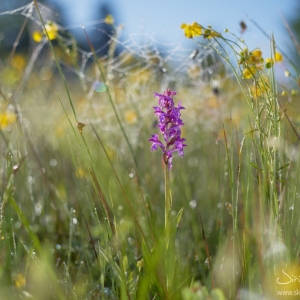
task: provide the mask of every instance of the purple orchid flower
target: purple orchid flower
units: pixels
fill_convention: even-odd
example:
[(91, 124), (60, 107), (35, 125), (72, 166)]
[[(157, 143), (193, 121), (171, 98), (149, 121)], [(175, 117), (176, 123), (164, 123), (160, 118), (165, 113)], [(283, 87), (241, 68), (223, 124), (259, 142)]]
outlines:
[(175, 107), (173, 97), (176, 93), (175, 91), (167, 90), (162, 94), (154, 93), (154, 96), (158, 98), (158, 102), (159, 106), (154, 106), (154, 112), (158, 117), (158, 127), (164, 139), (164, 143), (160, 140), (158, 134), (154, 134), (149, 140), (152, 144), (151, 151), (156, 150), (160, 147), (163, 152), (163, 160), (170, 170), (172, 166), (173, 153), (177, 151), (179, 156), (184, 157), (183, 148), (188, 145), (184, 144), (185, 138), (181, 138), (181, 128), (184, 124), (180, 118), (181, 114), (180, 111), (184, 108), (179, 100), (178, 107)]

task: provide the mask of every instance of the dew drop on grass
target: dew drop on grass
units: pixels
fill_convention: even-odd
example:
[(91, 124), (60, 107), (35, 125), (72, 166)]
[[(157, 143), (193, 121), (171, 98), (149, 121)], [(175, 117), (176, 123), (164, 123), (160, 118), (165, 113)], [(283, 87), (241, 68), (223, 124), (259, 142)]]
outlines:
[(21, 223), (19, 222), (15, 222), (14, 227), (16, 228), (14, 229), (19, 229), (21, 227)]
[(36, 203), (38, 204), (35, 204), (34, 211), (35, 209), (35, 214), (36, 216), (40, 216), (42, 211), (42, 205), (40, 203)]
[(32, 176), (28, 176), (28, 184), (32, 184), (36, 181), (35, 180)]
[(75, 226), (78, 222), (76, 218), (73, 218), (72, 221), (74, 225), (75, 223)]
[(289, 207), (289, 210), (294, 210), (294, 205), (293, 205)]
[(45, 216), (45, 222), (47, 223), (51, 222), (52, 218), (50, 215), (46, 215), (48, 216)]
[(33, 298), (33, 297), (30, 293), (26, 291), (22, 291), (23, 295), (28, 298)]
[(52, 76), (52, 70), (48, 67), (44, 67), (40, 70), (39, 75), (40, 79), (46, 81), (44, 80), (49, 80)]
[(195, 209), (197, 205), (197, 201), (195, 200), (191, 200), (189, 204), (189, 206), (193, 209)]
[(92, 86), (95, 91), (95, 92), (102, 93), (100, 92), (104, 92), (106, 91), (106, 87), (105, 83), (102, 82), (98, 80), (96, 80), (93, 84)]
[(105, 295), (110, 296), (110, 289), (106, 287), (105, 289), (104, 287), (104, 291), (103, 291)]
[(119, 211), (123, 210), (123, 206), (121, 205), (119, 205), (118, 208), (118, 210), (121, 210)]
[(61, 249), (61, 245), (57, 244), (56, 247), (57, 250), (60, 250)]
[(134, 177), (136, 173), (135, 169), (131, 168), (131, 169), (128, 175), (131, 179), (132, 178)]
[(57, 163), (56, 159), (51, 159), (49, 163), (50, 165), (50, 166), (54, 167), (58, 164)]

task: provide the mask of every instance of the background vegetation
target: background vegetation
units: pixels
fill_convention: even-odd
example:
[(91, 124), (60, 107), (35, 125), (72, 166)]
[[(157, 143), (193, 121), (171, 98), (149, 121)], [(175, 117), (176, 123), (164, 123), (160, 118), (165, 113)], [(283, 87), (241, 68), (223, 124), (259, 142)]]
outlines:
[[(31, 33), (32, 52), (20, 52), (16, 46), (1, 60), (0, 81), (1, 176), (0, 197), (0, 299), (270, 299), (291, 297), (278, 295), (287, 273), (294, 278), (287, 289), (293, 291), (299, 288), (299, 232), (299, 74), (293, 60), (286, 56), (279, 57), (276, 41), (270, 37), (270, 54), (259, 53), (258, 49), (246, 49), (245, 42), (229, 32), (216, 34), (211, 28), (202, 28), (201, 36), (195, 35), (195, 52), (184, 50), (172, 60), (157, 52), (154, 45), (140, 45), (141, 54), (118, 39), (122, 28), (115, 25), (111, 16), (101, 20), (109, 27), (107, 44), (108, 52), (101, 55), (91, 47), (88, 51), (82, 50), (69, 32), (45, 17), (40, 19), (35, 10), (34, 19), (38, 28)], [(176, 91), (175, 102), (182, 100), (183, 134), (187, 144), (184, 158), (174, 157), (170, 180), (173, 202), (171, 219), (183, 209), (182, 215), (173, 226), (170, 247), (165, 247), (166, 236), (164, 211), (165, 183), (160, 151), (150, 153), (149, 137), (158, 131), (152, 107), (157, 104), (152, 92), (161, 92), (168, 88)], [(288, 79), (277, 80), (284, 72)]]

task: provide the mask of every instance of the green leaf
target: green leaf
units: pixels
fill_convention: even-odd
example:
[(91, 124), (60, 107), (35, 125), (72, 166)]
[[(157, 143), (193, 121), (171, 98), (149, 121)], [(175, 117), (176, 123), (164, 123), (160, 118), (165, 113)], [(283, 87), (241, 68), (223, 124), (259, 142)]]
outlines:
[(178, 227), (180, 221), (182, 216), (183, 210), (183, 209), (182, 207), (176, 216), (176, 227)]
[(277, 170), (277, 174), (278, 173), (282, 170), (290, 165), (290, 163), (288, 163), (284, 165)]
[(251, 166), (260, 171), (263, 172), (263, 170), (257, 166), (257, 165), (252, 162), (250, 162)]

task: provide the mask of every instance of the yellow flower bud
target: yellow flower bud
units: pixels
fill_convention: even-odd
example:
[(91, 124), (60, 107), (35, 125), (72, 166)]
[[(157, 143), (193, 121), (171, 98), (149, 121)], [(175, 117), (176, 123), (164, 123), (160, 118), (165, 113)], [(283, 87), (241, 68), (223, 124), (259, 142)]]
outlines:
[(265, 59), (265, 64), (266, 62), (265, 66), (268, 70), (269, 69), (273, 66), (274, 62), (272, 58), (269, 58)]
[(45, 29), (48, 34), (49, 39), (52, 40), (56, 39), (58, 35), (58, 28), (56, 24), (51, 22), (49, 22), (45, 25)]
[(282, 62), (283, 61), (283, 57), (281, 53), (277, 52), (275, 52), (275, 62)]
[(109, 15), (106, 16), (104, 20), (105, 23), (111, 25), (115, 24), (114, 23), (114, 19), (113, 16), (109, 14)]
[(32, 33), (32, 37), (35, 42), (40, 43), (42, 41), (43, 37), (43, 33), (39, 31), (35, 31)]

